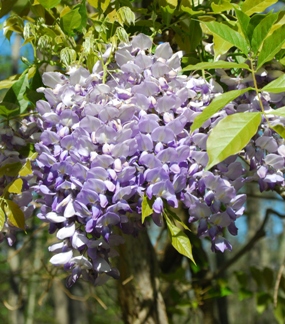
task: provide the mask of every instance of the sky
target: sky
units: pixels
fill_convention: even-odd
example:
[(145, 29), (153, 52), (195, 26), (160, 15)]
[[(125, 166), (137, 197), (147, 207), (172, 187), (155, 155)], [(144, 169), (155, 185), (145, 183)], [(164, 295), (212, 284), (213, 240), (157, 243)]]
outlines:
[[(6, 17), (7, 16), (5, 16), (0, 19), (0, 27), (1, 25), (0, 34), (0, 54), (2, 57), (5, 56), (5, 59), (9, 60), (10, 59), (11, 51), (11, 45), (13, 44), (15, 37), (14, 32), (10, 40), (10, 41), (4, 37), (3, 32), (3, 22), (5, 21)], [(24, 46), (21, 46), (20, 53), (20, 57), (24, 56), (25, 57), (30, 61), (32, 62), (33, 60), (33, 52), (32, 48), (30, 44), (28, 44)], [(25, 67), (25, 66), (22, 62), (19, 64), (20, 68), (20, 72), (22, 72)], [(4, 75), (1, 72), (3, 71), (0, 71), (0, 75)]]

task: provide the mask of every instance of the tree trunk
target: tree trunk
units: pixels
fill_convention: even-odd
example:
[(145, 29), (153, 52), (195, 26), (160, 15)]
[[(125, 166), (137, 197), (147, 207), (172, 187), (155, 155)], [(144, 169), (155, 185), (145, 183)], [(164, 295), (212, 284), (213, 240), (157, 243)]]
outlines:
[(126, 242), (118, 248), (120, 254), (117, 265), (121, 275), (118, 285), (118, 294), (119, 302), (121, 306), (123, 319), (126, 324), (167, 324), (168, 322), (164, 301), (159, 288), (158, 269), (158, 265), (154, 249), (150, 241), (147, 231), (143, 231), (139, 233), (138, 237), (124, 236)]

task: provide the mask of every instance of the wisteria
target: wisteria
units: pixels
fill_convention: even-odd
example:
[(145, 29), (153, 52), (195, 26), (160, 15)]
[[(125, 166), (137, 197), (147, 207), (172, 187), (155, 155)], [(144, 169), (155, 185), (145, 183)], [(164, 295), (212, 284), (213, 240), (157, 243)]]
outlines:
[[(152, 54), (153, 43), (147, 35), (139, 34), (128, 44), (121, 44), (115, 54), (115, 62), (108, 67), (107, 82), (103, 82), (106, 72), (99, 61), (94, 67), (92, 73), (82, 67), (72, 67), (67, 75), (57, 72), (47, 72), (43, 74), (44, 88), (38, 89), (47, 99), (38, 101), (36, 109), (38, 113), (37, 125), (40, 130), (40, 139), (35, 145), (38, 156), (33, 166), (33, 178), (28, 192), (37, 194), (36, 203), (41, 205), (37, 217), (49, 224), (49, 232), (56, 235), (59, 241), (48, 249), (55, 254), (50, 261), (55, 266), (61, 265), (72, 272), (67, 281), (70, 287), (80, 276), (96, 285), (104, 283), (109, 277), (118, 278), (118, 270), (111, 265), (110, 258), (117, 255), (116, 246), (124, 242), (115, 227), (124, 233), (136, 236), (144, 226), (141, 220), (143, 198), (152, 203), (152, 219), (158, 226), (162, 225), (164, 211), (167, 205), (177, 209), (179, 202), (189, 211), (188, 223), (197, 223), (197, 235), (210, 238), (213, 252), (233, 249), (230, 243), (225, 237), (226, 232), (236, 236), (238, 230), (235, 225), (235, 220), (243, 214), (246, 195), (238, 192), (247, 181), (258, 181), (262, 191), (284, 184), (283, 172), (284, 166), (285, 146), (280, 137), (268, 127), (266, 120), (262, 121), (259, 131), (239, 156), (233, 156), (220, 163), (210, 171), (204, 171), (208, 161), (206, 145), (209, 132), (224, 116), (244, 111), (260, 111), (259, 101), (254, 92), (246, 93), (217, 113), (199, 129), (191, 133), (190, 127), (194, 120), (213, 99), (224, 90), (214, 79), (207, 81), (199, 77), (182, 75), (180, 60), (183, 54), (179, 52), (174, 54), (168, 42), (158, 45)], [(232, 78), (222, 71), (219, 79), (234, 89), (246, 87), (253, 81), (249, 78)], [(267, 110), (281, 106), (285, 96), (263, 93), (262, 99)], [(282, 119), (270, 116), (272, 123), (283, 123)]]
[[(27, 148), (36, 140), (35, 137), (38, 132), (37, 124), (32, 115), (28, 118), (23, 118), (19, 124), (18, 119), (5, 120), (4, 118), (0, 123), (1, 124), (0, 135), (0, 161), (1, 165), (0, 170), (0, 181), (1, 185), (0, 194), (2, 199), (1, 204), (1, 207), (7, 215), (8, 211), (3, 206), (3, 200), (10, 208), (14, 209), (16, 213), (23, 212), (22, 217), (26, 219), (30, 218), (33, 214), (34, 210), (33, 198), (32, 193), (29, 189), (29, 181), (32, 176), (31, 171), (27, 176), (23, 176), (21, 182), (21, 193), (10, 190), (11, 185), (13, 181), (17, 180), (18, 174), (27, 160), (26, 154)], [(16, 242), (16, 233), (19, 229), (17, 223), (5, 218), (1, 220), (2, 229), (0, 232), (0, 241), (1, 243), (5, 238), (11, 247)], [(9, 199), (7, 200), (3, 199), (6, 195)]]

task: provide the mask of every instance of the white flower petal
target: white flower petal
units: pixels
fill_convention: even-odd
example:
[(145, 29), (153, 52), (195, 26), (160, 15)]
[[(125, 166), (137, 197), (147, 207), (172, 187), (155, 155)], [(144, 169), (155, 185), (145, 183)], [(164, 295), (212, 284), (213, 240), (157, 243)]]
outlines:
[(55, 212), (50, 212), (46, 214), (46, 219), (54, 223), (61, 223), (67, 220), (66, 219), (66, 218), (62, 216), (57, 215)]
[(60, 229), (57, 233), (57, 238), (60, 239), (64, 239), (70, 237), (74, 234), (75, 230), (75, 223), (72, 223)]
[(61, 265), (65, 264), (70, 261), (71, 257), (72, 259), (73, 251), (71, 250), (67, 252), (65, 252), (59, 253), (55, 255), (50, 259), (50, 263), (52, 263), (54, 265)]

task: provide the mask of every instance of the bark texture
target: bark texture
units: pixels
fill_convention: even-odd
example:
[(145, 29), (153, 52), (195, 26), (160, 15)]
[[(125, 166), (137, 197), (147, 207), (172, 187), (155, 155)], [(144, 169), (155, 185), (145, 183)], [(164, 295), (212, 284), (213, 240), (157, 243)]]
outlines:
[(120, 255), (117, 266), (121, 274), (120, 280), (118, 286), (118, 294), (119, 302), (121, 306), (123, 319), (126, 324), (167, 324), (168, 322), (165, 305), (159, 286), (158, 271), (158, 266), (156, 256), (148, 235), (146, 231), (141, 231), (138, 237), (134, 238), (130, 236), (125, 236), (125, 244), (121, 245), (119, 251)]

